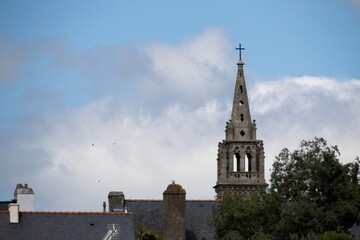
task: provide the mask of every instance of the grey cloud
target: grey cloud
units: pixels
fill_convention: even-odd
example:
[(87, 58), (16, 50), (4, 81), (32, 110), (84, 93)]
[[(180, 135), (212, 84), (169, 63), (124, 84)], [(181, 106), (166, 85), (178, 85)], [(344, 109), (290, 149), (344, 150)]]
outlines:
[[(42, 49), (50, 55), (51, 62), (58, 71), (71, 71), (80, 74), (79, 82), (84, 81), (90, 81), (93, 86), (92, 90), (98, 97), (111, 96), (123, 96), (124, 101), (130, 99), (148, 108), (159, 105), (164, 108), (164, 103), (174, 102), (191, 103), (198, 101), (204, 102), (209, 98), (220, 96), (225, 92), (226, 83), (233, 79), (231, 73), (231, 63), (229, 42), (220, 30), (214, 28), (210, 28), (205, 30), (198, 36), (173, 46), (159, 43), (152, 43), (140, 47), (134, 43), (130, 43), (111, 46), (98, 46), (80, 53), (73, 51), (67, 44), (66, 39), (61, 39), (45, 45)], [(211, 49), (205, 48), (204, 45), (213, 45)], [(223, 81), (217, 81), (220, 77)]]
[[(28, 59), (21, 56), (13, 67), (9, 67), (15, 78), (24, 66), (28, 69), (26, 75), (32, 82), (31, 88), (23, 98), (27, 98), (35, 92), (55, 94), (60, 97), (53, 104), (66, 103), (68, 96), (81, 95), (88, 99), (98, 99), (110, 96), (120, 96), (125, 104), (135, 103), (144, 108), (157, 111), (169, 104), (177, 103), (190, 104), (199, 106), (209, 99), (223, 96), (229, 91), (227, 83), (233, 80), (231, 63), (229, 42), (221, 31), (215, 28), (210, 28), (205, 30), (199, 35), (188, 40), (178, 45), (169, 45), (157, 43), (151, 43), (147, 45), (139, 46), (135, 43), (128, 43), (110, 46), (99, 46), (79, 52), (71, 48), (66, 37), (62, 36), (50, 39), (40, 39), (29, 44), (16, 44), (8, 38), (7, 45), (12, 46), (12, 54), (17, 48), (19, 53), (28, 55), (29, 60), (23, 62), (19, 59)], [(204, 45), (213, 45), (211, 49), (205, 48)], [(7, 71), (2, 71), (3, 75), (8, 75)], [(57, 85), (57, 92), (53, 92)], [(4, 56), (1, 61), (6, 61)]]
[(347, 0), (351, 2), (351, 3), (355, 8), (358, 12), (360, 15), (360, 0)]
[(37, 148), (25, 148), (20, 144), (16, 144), (5, 141), (1, 141), (0, 153), (1, 151), (0, 162), (1, 166), (0, 171), (1, 180), (2, 184), (2, 188), (0, 192), (1, 200), (9, 200), (13, 198), (12, 194), (15, 187), (17, 183), (28, 183), (32, 184), (39, 174), (42, 174), (51, 164), (51, 156), (46, 150)]
[(13, 81), (15, 80), (24, 73), (24, 66), (30, 62), (34, 57), (34, 53), (31, 47), (28, 47), (16, 42), (4, 35), (0, 33), (0, 81)]

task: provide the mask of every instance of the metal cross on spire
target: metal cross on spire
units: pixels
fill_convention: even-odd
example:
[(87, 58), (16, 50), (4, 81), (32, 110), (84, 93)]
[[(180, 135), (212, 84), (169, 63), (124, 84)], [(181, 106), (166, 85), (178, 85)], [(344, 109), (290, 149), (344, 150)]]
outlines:
[(241, 51), (246, 49), (244, 48), (242, 48), (240, 43), (238, 48), (235, 49), (238, 50), (239, 50), (239, 60), (243, 60), (241, 58)]

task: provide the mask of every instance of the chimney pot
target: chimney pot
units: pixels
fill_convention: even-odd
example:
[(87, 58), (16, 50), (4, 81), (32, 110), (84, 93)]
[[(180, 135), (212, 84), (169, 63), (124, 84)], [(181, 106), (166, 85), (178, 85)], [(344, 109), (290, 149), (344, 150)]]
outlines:
[(103, 212), (106, 212), (106, 202), (103, 202)]

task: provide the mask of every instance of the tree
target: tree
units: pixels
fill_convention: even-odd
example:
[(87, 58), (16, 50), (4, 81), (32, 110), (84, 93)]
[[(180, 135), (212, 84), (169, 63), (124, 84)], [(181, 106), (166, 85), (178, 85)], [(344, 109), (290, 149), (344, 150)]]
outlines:
[(360, 188), (358, 184), (357, 174), (359, 170), (359, 157), (353, 163), (341, 164), (338, 158), (340, 154), (337, 146), (328, 146), (326, 141), (322, 138), (316, 138), (312, 140), (302, 141), (298, 150), (291, 152), (286, 148), (281, 151), (274, 161), (270, 182), (270, 188), (264, 193), (246, 195), (226, 193), (221, 200), (217, 203), (213, 211), (213, 223), (216, 229), (216, 235), (217, 239), (299, 239), (346, 239), (348, 229), (357, 221), (360, 208)]
[(321, 236), (320, 240), (350, 240), (353, 239), (349, 236), (343, 233), (330, 232), (326, 232)]
[(264, 215), (265, 211), (265, 205), (263, 199), (264, 195), (255, 193), (254, 194), (246, 195), (235, 193), (225, 193), (221, 200), (214, 206), (212, 222), (216, 228), (216, 235), (217, 239), (232, 240), (262, 239), (272, 239), (264, 233), (264, 228), (266, 220), (267, 220)]
[(302, 141), (299, 149), (291, 153), (287, 148), (283, 149), (277, 157), (273, 165), (273, 170), (271, 176), (271, 183), (270, 194), (275, 194), (279, 197), (282, 209), (279, 223), (275, 228), (281, 235), (281, 230), (285, 231), (287, 236), (289, 233), (294, 234), (300, 237), (304, 237), (311, 233), (315, 233), (319, 234), (328, 231), (347, 232), (350, 227), (357, 221), (360, 208), (360, 191), (357, 179), (357, 173), (359, 169), (359, 160), (344, 165), (339, 162), (338, 157), (340, 153), (337, 146), (327, 146), (327, 142), (322, 138), (315, 138), (314, 140)]
[(137, 227), (136, 230), (136, 240), (159, 240), (161, 239), (160, 232), (155, 230), (146, 230), (145, 228), (141, 227)]

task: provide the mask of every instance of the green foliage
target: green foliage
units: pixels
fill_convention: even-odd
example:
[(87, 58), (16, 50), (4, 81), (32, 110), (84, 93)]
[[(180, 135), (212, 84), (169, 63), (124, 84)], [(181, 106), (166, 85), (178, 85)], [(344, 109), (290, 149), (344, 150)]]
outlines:
[(326, 231), (339, 231), (346, 232), (354, 223), (357, 219), (359, 211), (360, 190), (357, 181), (357, 173), (359, 166), (358, 162), (342, 165), (337, 158), (341, 154), (336, 146), (329, 147), (323, 138), (315, 138), (314, 140), (306, 141), (302, 141), (299, 149), (290, 154), (289, 149), (283, 149), (274, 162), (271, 177), (271, 185), (270, 192), (279, 196), (283, 210), (281, 214), (280, 227), (288, 232), (297, 234), (299, 236), (306, 236), (311, 232), (318, 233), (322, 233)]
[(275, 159), (271, 176), (271, 186), (266, 193), (249, 195), (231, 194), (225, 194), (220, 202), (213, 209), (213, 223), (216, 229), (217, 239), (305, 239), (309, 240), (316, 239), (340, 239), (350, 239), (339, 237), (349, 236), (344, 233), (357, 221), (360, 208), (360, 189), (358, 184), (357, 175), (359, 168), (359, 157), (353, 163), (341, 164), (338, 159), (340, 152), (336, 146), (329, 147), (323, 138), (316, 138), (308, 141), (302, 141), (298, 150), (291, 152), (285, 147)]
[(264, 210), (261, 203), (261, 196), (255, 194), (246, 196), (239, 194), (231, 194), (229, 193), (224, 195), (222, 201), (217, 204), (213, 209), (214, 213), (213, 223), (215, 224), (216, 228), (216, 234), (219, 239), (234, 240), (250, 239), (253, 236), (258, 232), (261, 232), (262, 222), (258, 221), (261, 217)]
[(348, 235), (344, 233), (329, 232), (325, 232), (320, 238), (320, 240), (351, 240), (352, 238)]
[(136, 240), (160, 240), (161, 238), (160, 232), (155, 230), (146, 230), (145, 228), (139, 227), (136, 230)]

